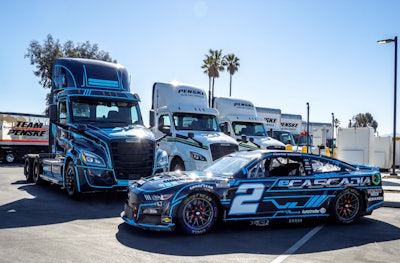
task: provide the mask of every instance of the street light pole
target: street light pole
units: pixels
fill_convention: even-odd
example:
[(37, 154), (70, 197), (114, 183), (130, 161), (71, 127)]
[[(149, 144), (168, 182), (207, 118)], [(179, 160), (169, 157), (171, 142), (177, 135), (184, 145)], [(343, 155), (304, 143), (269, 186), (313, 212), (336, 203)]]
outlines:
[(331, 147), (331, 156), (333, 159), (334, 155), (334, 128), (335, 130), (334, 121), (334, 113), (330, 113), (332, 114), (332, 135), (331, 140), (332, 138)]
[(309, 142), (310, 138), (309, 125), (309, 102), (307, 102), (307, 136), (306, 134), (307, 138), (306, 136), (307, 149), (307, 153), (311, 152), (310, 151), (309, 148), (310, 140)]
[(393, 129), (393, 151), (392, 156), (393, 154), (392, 161), (392, 171), (391, 175), (397, 175), (395, 171), (396, 163), (396, 158), (395, 160), (396, 154), (396, 114), (397, 94), (397, 37), (396, 35), (394, 39), (388, 39), (376, 41), (380, 44), (384, 44), (394, 42), (395, 46), (395, 52), (394, 57), (395, 55), (394, 64), (394, 110)]

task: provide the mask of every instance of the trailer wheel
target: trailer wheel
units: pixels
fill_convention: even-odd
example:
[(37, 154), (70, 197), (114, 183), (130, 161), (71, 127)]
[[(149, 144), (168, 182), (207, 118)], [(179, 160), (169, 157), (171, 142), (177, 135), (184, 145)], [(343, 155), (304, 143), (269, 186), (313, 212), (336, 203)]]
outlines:
[(33, 169), (32, 178), (34, 183), (38, 185), (42, 184), (43, 182), (43, 181), (40, 177), (40, 175), (43, 171), (43, 169), (40, 163), (39, 159), (35, 159), (33, 162)]
[(33, 177), (32, 166), (32, 162), (31, 158), (25, 158), (24, 167), (24, 174), (26, 178), (27, 182), (33, 182)]
[(15, 152), (10, 151), (9, 153), (8, 151), (5, 157), (5, 161), (8, 163), (11, 163), (15, 162), (16, 158), (15, 154), (13, 153)]
[(65, 187), (68, 195), (71, 199), (75, 199), (79, 197), (79, 193), (78, 189), (77, 178), (75, 168), (73, 162), (69, 162), (65, 173)]

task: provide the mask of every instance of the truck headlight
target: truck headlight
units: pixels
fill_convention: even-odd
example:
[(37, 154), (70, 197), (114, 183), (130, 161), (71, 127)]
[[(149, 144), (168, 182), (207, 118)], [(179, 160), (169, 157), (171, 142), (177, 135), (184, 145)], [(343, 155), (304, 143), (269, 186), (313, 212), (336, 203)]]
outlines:
[(167, 167), (169, 162), (168, 153), (167, 155), (166, 151), (159, 149), (157, 149), (156, 158), (156, 163), (158, 167)]
[(190, 152), (190, 157), (195, 160), (198, 161), (207, 161), (207, 159), (202, 155), (198, 153), (194, 152)]
[(81, 154), (81, 159), (86, 165), (97, 166), (104, 166), (105, 168), (105, 163), (101, 157), (95, 154), (88, 152), (83, 151)]

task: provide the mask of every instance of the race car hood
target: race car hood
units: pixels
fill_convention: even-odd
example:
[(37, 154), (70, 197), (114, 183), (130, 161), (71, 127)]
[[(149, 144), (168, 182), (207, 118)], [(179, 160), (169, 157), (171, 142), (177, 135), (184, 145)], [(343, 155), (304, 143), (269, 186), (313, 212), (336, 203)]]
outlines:
[(153, 133), (142, 125), (131, 125), (122, 127), (108, 128), (101, 128), (94, 126), (89, 125), (85, 133), (101, 139), (107, 141), (114, 139), (138, 140), (144, 139), (145, 140), (155, 140)]
[(169, 172), (161, 173), (149, 178), (143, 178), (134, 183), (131, 188), (146, 192), (153, 192), (170, 188), (181, 186), (187, 184), (206, 182), (228, 182), (228, 178), (224, 176), (213, 175), (200, 171), (185, 171), (181, 172)]

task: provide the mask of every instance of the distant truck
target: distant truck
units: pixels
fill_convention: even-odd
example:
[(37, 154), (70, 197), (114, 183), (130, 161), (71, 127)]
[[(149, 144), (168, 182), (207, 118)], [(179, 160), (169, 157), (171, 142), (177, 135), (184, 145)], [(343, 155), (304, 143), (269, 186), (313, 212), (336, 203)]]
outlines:
[(196, 86), (184, 84), (157, 82), (153, 84), (152, 100), (153, 100), (150, 112), (150, 126), (158, 141), (160, 149), (165, 150), (169, 157), (169, 168), (171, 171), (176, 170), (201, 170), (212, 163), (219, 158), (227, 154), (238, 151), (238, 143), (232, 138), (222, 133), (219, 127), (217, 110), (209, 107), (206, 92), (202, 89)]
[(221, 129), (224, 133), (234, 138), (239, 142), (240, 150), (263, 149), (285, 149), (285, 144), (269, 136), (265, 127), (265, 123), (263, 118), (258, 117), (254, 106), (252, 102), (244, 99), (220, 97), (215, 97), (213, 101), (213, 106), (218, 110)]
[[(256, 112), (258, 117), (264, 118), (266, 128), (269, 136), (284, 143), (285, 145), (289, 145), (296, 146), (296, 141), (293, 135), (293, 125), (288, 125), (289, 122), (281, 122), (285, 116), (290, 116), (287, 114), (282, 114), (280, 109), (267, 108), (263, 107), (256, 107)], [(300, 125), (301, 123), (301, 115), (300, 117)]]
[(84, 192), (101, 191), (113, 189), (126, 189), (130, 181), (136, 181), (142, 177), (152, 175), (157, 171), (161, 171), (168, 161), (166, 153), (156, 148), (156, 141), (151, 131), (144, 126), (139, 106), (139, 95), (130, 92), (129, 76), (126, 69), (118, 64), (95, 60), (85, 59), (60, 58), (55, 61), (53, 68), (53, 86), (51, 91), (52, 101), (49, 109), (50, 115), (49, 153), (43, 153), (33, 152), (25, 156), (24, 171), (27, 180), (39, 184), (46, 181), (59, 185), (65, 188), (69, 197), (75, 198)]
[(0, 112), (0, 160), (6, 163), (12, 163), (22, 161), (25, 154), (33, 152), (48, 152), (49, 124), (49, 118), (44, 115), (30, 114), (26, 113), (4, 112)]

